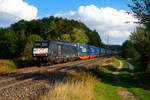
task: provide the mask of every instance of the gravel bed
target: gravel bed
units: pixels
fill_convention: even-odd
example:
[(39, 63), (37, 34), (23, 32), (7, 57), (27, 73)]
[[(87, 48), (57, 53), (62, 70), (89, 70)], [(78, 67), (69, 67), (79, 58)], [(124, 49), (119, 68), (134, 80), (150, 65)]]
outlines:
[(15, 87), (11, 87), (3, 90), (1, 91), (0, 92), (0, 100), (34, 100), (39, 99), (37, 98), (41, 96), (39, 95), (42, 95), (48, 91), (50, 87), (44, 83), (39, 81), (32, 81), (27, 83), (16, 85)]
[[(0, 90), (0, 100), (39, 100), (39, 98), (40, 96), (45, 94), (55, 83), (56, 82), (61, 81), (66, 77), (71, 74), (69, 73), (71, 70), (79, 72), (83, 70), (92, 68), (96, 66), (97, 65), (101, 65), (100, 59), (101, 60), (103, 59), (101, 58), (95, 58), (97, 59), (88, 60), (85, 64), (85, 61), (80, 61), (84, 63), (81, 63), (74, 66), (69, 66), (69, 63), (68, 66), (63, 68), (64, 70), (58, 68), (58, 70), (52, 70), (54, 71), (48, 70), (44, 70), (40, 72), (32, 73), (27, 73), (22, 75), (24, 76), (21, 80), (24, 80), (25, 77), (26, 80), (26, 76), (28, 79), (29, 77), (33, 78), (33, 80), (28, 82), (18, 84), (14, 86)], [(2, 83), (6, 85), (9, 84), (10, 84), (16, 81), (21, 81), (18, 79), (14, 80), (7, 83)], [(3, 85), (1, 84), (0, 84), (1, 87)]]

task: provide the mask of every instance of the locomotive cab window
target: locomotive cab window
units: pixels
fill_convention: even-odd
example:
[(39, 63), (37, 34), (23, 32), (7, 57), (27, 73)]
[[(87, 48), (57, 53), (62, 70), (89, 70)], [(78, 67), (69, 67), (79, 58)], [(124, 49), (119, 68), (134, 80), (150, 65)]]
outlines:
[(43, 47), (48, 47), (48, 42), (42, 42), (42, 47), (45, 48)]
[(41, 47), (41, 43), (37, 42), (35, 44), (34, 42), (34, 47), (39, 48)]
[(48, 48), (48, 42), (35, 42), (34, 45), (35, 48)]

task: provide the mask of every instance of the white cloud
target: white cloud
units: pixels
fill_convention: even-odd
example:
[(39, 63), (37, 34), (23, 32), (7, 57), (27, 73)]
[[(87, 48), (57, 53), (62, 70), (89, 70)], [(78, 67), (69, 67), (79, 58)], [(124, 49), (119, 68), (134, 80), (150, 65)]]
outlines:
[[(132, 22), (137, 21), (133, 16), (127, 14), (125, 10), (117, 10), (113, 8), (109, 7), (103, 8), (99, 8), (94, 5), (91, 5), (87, 6), (80, 6), (77, 11), (71, 11), (67, 13), (61, 14), (57, 14), (54, 16), (59, 17), (63, 17), (71, 19), (81, 20), (83, 22), (89, 27), (92, 29), (96, 29), (99, 33), (102, 38), (103, 41), (106, 42), (106, 35), (110, 34), (109, 35), (111, 39), (112, 37), (112, 40), (117, 40), (115, 41), (112, 41), (112, 44), (116, 43), (121, 44), (124, 40), (128, 38), (130, 34), (130, 32), (132, 32), (136, 26), (136, 25)], [(130, 22), (131, 23), (126, 23), (126, 22)], [(118, 38), (118, 42), (115, 42), (117, 41)]]
[(0, 0), (0, 23), (10, 24), (15, 22), (21, 19), (30, 20), (37, 18), (37, 14), (38, 10), (37, 8), (33, 6), (28, 4), (22, 0)]

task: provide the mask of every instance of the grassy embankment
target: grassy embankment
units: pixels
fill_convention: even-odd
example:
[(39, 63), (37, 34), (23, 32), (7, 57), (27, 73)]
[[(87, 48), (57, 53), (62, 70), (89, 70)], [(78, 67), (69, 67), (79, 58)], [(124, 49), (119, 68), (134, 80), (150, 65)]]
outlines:
[(105, 59), (103, 62), (103, 66), (99, 67), (96, 69), (94, 69), (85, 74), (78, 73), (73, 75), (74, 77), (67, 79), (67, 81), (59, 83), (57, 83), (54, 87), (47, 95), (43, 97), (43, 100), (121, 100), (121, 99), (117, 92), (119, 88), (112, 84), (116, 84), (116, 82), (113, 77), (112, 72), (116, 70), (116, 69), (119, 65), (119, 63), (117, 59), (113, 58), (108, 58), (110, 59)]
[(0, 72), (4, 72), (16, 69), (16, 65), (15, 64), (12, 60), (8, 60), (0, 59)]
[[(83, 74), (79, 73), (70, 79), (70, 78), (65, 82), (57, 83), (54, 87), (47, 95), (43, 97), (43, 100), (87, 100), (128, 100), (128, 98), (132, 99), (132, 97), (136, 97), (137, 99), (144, 100), (150, 100), (150, 93), (149, 91), (142, 88), (133, 78), (130, 74), (129, 67), (127, 63), (124, 60), (120, 59), (123, 63), (123, 68), (118, 75), (119, 76), (119, 80), (115, 79), (116, 74), (115, 76), (113, 73), (117, 68), (119, 66), (119, 62), (116, 58), (112, 57), (113, 58), (108, 58), (103, 60), (103, 66), (98, 66), (98, 68), (96, 69), (90, 70), (88, 73), (90, 74)], [(135, 71), (135, 74), (138, 74), (139, 72), (138, 73)], [(137, 70), (136, 68), (134, 69)]]
[(114, 70), (115, 72), (118, 66), (119, 68), (120, 63), (119, 62), (116, 58), (112, 57), (114, 58), (105, 59), (103, 62), (103, 66), (99, 67), (99, 70), (94, 70), (92, 71), (93, 75), (97, 77), (97, 79), (100, 79), (101, 81), (95, 84), (94, 88), (95, 94), (95, 100), (121, 100), (121, 98), (119, 94), (118, 95), (118, 90), (119, 92), (120, 88), (116, 86), (117, 82), (115, 78), (114, 79), (115, 75), (113, 74)]
[(0, 72), (5, 72), (10, 71), (16, 69), (23, 68), (27, 67), (35, 65), (34, 64), (31, 59), (21, 58), (17, 58), (19, 59), (13, 59), (15, 60), (9, 59), (0, 59)]
[(47, 95), (42, 97), (42, 100), (92, 100), (94, 97), (94, 93), (93, 86), (97, 81), (97, 79), (96, 79), (90, 75), (85, 74), (81, 73), (83, 74), (78, 74), (78, 75), (76, 74), (73, 78), (69, 79), (68, 79), (64, 82), (58, 83), (57, 82), (52, 90), (50, 90), (50, 91)]
[[(119, 77), (120, 75), (120, 86), (127, 89), (129, 91), (136, 97), (140, 99), (141, 100), (150, 100), (150, 91), (143, 89), (138, 83), (130, 74), (129, 67), (127, 63), (122, 59), (123, 64), (123, 68), (120, 72)], [(135, 69), (134, 71), (135, 75), (136, 75), (144, 82), (145, 80), (148, 84), (148, 80), (146, 79), (148, 79), (147, 75), (144, 74), (144, 72), (140, 72), (142, 71), (138, 69), (140, 68), (139, 64), (135, 63), (131, 63), (133, 64)]]
[[(123, 91), (126, 90), (131, 92), (132, 94), (133, 95), (142, 100), (150, 100), (150, 93), (149, 91), (144, 89), (131, 77), (128, 64), (123, 60), (122, 59), (123, 65), (123, 69), (120, 71), (119, 76), (119, 85), (116, 79), (114, 78), (115, 76), (113, 73), (117, 68), (119, 65), (119, 63), (117, 59), (113, 57), (114, 58), (108, 58), (103, 60), (103, 66), (98, 66), (98, 68), (89, 71), (88, 74), (84, 72), (82, 73), (76, 73), (72, 75), (74, 76), (70, 78), (70, 77), (65, 80), (64, 82), (58, 83), (54, 86), (54, 87), (47, 95), (43, 97), (43, 100), (49, 100), (49, 98), (53, 98), (55, 100), (101, 100), (122, 100), (122, 98), (119, 93), (119, 91)], [(134, 62), (134, 63), (130, 61), (135, 67), (135, 71), (134, 72), (141, 80), (144, 84), (149, 85), (150, 81), (147, 73), (143, 72), (140, 68), (140, 64)], [(17, 68), (13, 60), (0, 60), (0, 72), (2, 72), (15, 69)]]

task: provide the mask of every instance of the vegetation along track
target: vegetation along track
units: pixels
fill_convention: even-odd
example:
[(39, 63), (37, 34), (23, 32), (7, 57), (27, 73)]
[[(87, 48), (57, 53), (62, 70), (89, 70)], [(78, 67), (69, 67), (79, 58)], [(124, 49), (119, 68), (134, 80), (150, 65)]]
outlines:
[(16, 74), (7, 74), (1, 75), (0, 84), (0, 100), (7, 100), (26, 99), (36, 99), (33, 97), (36, 97), (43, 94), (44, 93), (51, 87), (51, 85), (55, 83), (55, 81), (58, 81), (63, 80), (64, 77), (72, 71), (70, 70), (79, 71), (83, 69), (92, 67), (97, 64), (100, 64), (100, 62), (103, 57), (99, 58), (95, 58), (95, 59), (76, 61), (71, 63), (62, 64), (59, 64), (54, 66), (50, 66), (45, 68), (42, 68), (36, 71), (33, 71)]

